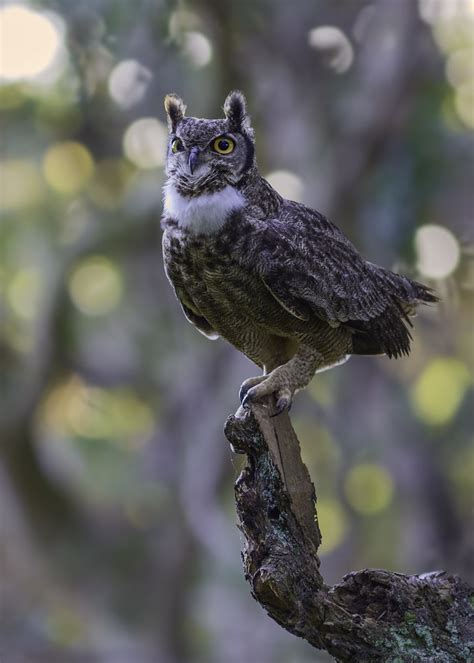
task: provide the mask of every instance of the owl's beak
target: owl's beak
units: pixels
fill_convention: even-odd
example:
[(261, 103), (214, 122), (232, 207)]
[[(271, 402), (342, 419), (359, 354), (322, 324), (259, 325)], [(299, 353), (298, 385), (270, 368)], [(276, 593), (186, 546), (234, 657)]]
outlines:
[(189, 169), (191, 174), (193, 174), (193, 172), (197, 164), (199, 157), (200, 152), (199, 148), (195, 147), (191, 148), (191, 149), (189, 153), (188, 162)]

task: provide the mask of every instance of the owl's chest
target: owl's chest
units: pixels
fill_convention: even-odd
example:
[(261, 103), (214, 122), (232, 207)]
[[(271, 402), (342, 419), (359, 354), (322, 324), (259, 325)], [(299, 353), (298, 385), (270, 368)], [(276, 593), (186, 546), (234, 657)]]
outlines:
[(232, 256), (232, 252), (223, 240), (217, 241), (211, 240), (207, 237), (203, 238), (188, 238), (181, 242), (178, 259), (180, 273), (187, 290), (192, 297), (200, 302), (209, 300), (222, 299), (223, 293), (230, 281), (236, 278), (238, 273), (242, 279), (241, 271), (237, 262)]
[(213, 237), (180, 233), (175, 236), (172, 249), (173, 271), (179, 276), (179, 280), (190, 302), (210, 321), (218, 321), (222, 326), (222, 321), (233, 316), (238, 311), (247, 318), (244, 312), (251, 308), (251, 297), (255, 295), (255, 288), (259, 284), (252, 284), (252, 273), (241, 259), (241, 234), (231, 229), (228, 232), (216, 233)]

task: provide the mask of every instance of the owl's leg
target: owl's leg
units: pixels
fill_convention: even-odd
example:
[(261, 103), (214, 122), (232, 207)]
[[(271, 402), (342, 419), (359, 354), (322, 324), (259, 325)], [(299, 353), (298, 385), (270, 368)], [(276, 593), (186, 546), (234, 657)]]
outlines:
[(274, 394), (276, 399), (276, 410), (275, 415), (279, 414), (290, 407), (295, 392), (307, 386), (313, 377), (317, 369), (324, 364), (323, 356), (313, 348), (305, 345), (300, 345), (295, 355), (287, 362), (275, 368), (267, 375), (261, 376), (256, 383), (247, 390), (242, 401), (242, 407), (248, 407), (251, 402), (258, 401)]
[(242, 383), (239, 393), (239, 398), (242, 404), (247, 394), (251, 388), (256, 386), (268, 378), (268, 374), (275, 368), (285, 363), (296, 353), (298, 345), (296, 341), (288, 338), (274, 336), (269, 334), (264, 336), (260, 333), (253, 338), (254, 344), (250, 351), (249, 347), (246, 348), (246, 353), (248, 357), (263, 369), (263, 375), (248, 378)]

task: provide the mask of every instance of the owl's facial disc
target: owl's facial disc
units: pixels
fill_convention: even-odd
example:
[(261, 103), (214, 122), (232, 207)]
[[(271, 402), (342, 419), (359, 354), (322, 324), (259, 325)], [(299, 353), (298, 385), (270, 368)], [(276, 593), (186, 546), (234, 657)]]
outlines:
[(229, 185), (235, 186), (253, 162), (253, 145), (248, 137), (237, 131), (230, 131), (228, 120), (201, 120), (194, 118), (184, 118), (176, 126), (170, 137), (167, 165), (167, 175), (182, 195), (196, 196), (202, 193), (209, 193), (219, 191)]

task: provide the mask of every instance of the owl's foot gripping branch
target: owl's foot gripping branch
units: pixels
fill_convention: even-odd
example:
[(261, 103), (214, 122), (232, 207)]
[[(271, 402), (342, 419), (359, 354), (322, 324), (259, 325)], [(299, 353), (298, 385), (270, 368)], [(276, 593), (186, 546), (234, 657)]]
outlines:
[(269, 374), (247, 379), (242, 385), (239, 393), (243, 408), (249, 408), (251, 403), (262, 402), (273, 396), (275, 404), (271, 417), (276, 416), (290, 409), (295, 392), (307, 386), (313, 377), (316, 371), (324, 365), (324, 357), (312, 347), (301, 344), (295, 354), (285, 364), (278, 363)]
[(235, 451), (248, 455), (248, 462), (234, 486), (239, 526), (245, 538), (243, 553), (244, 571), (254, 597), (275, 621), (292, 633), (305, 639), (316, 648), (327, 650), (338, 661), (355, 663), (435, 661), (439, 663), (474, 661), (474, 590), (457, 576), (449, 576), (442, 572), (411, 576), (382, 570), (370, 569), (347, 574), (340, 584), (330, 587), (324, 584), (317, 552), (321, 540), (316, 511), (316, 496), (307, 470), (301, 459), (299, 445), (287, 413), (270, 419), (271, 405), (252, 405), (251, 411), (238, 410), (243, 416), (230, 416), (226, 423), (225, 433)]

